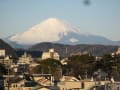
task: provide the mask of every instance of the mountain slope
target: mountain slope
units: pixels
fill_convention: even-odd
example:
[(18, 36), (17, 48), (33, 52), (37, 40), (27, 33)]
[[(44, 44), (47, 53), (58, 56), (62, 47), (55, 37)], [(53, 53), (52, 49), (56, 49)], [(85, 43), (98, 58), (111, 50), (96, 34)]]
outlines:
[(51, 18), (49, 19), (48, 19), (44, 21), (39, 24), (34, 26), (28, 30), (20, 34), (13, 35), (10, 39), (12, 41), (14, 41), (20, 44), (35, 44), (41, 42), (55, 42), (59, 40), (63, 37), (67, 35), (69, 33), (67, 32), (79, 33), (73, 29), (73, 27), (64, 21), (63, 21), (59, 19)]
[(113, 41), (101, 36), (89, 34), (82, 33), (81, 34), (80, 29), (79, 29), (63, 20), (55, 18), (50, 18), (46, 20), (45, 20), (39, 24), (36, 25), (32, 27), (26, 31), (22, 33), (19, 33), (10, 37), (9, 40), (10, 41), (17, 43), (15, 44), (28, 45), (32, 45), (43, 42), (50, 42), (66, 44), (74, 45), (77, 44), (95, 44), (112, 45), (120, 45), (120, 42), (117, 42)]
[(79, 34), (73, 33), (68, 33), (68, 35), (64, 36), (65, 37), (60, 39), (62, 40), (57, 41), (57, 43), (68, 44), (72, 45), (83, 44), (96, 44), (109, 45), (116, 45), (119, 44), (115, 42), (108, 39), (104, 37), (95, 35), (92, 35), (88, 34), (90, 35), (81, 34), (77, 33)]
[(1, 39), (0, 40), (0, 49), (5, 49), (6, 51), (6, 55), (11, 55), (15, 56), (16, 54), (15, 55), (15, 50), (8, 44)]

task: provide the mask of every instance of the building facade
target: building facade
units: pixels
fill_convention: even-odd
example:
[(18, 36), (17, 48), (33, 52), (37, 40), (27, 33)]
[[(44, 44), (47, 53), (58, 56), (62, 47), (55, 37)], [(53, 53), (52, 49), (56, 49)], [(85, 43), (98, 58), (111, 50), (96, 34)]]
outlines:
[(50, 58), (54, 59), (59, 60), (59, 54), (57, 52), (56, 53), (54, 49), (49, 49), (49, 51), (47, 52), (43, 52), (42, 56), (42, 60)]

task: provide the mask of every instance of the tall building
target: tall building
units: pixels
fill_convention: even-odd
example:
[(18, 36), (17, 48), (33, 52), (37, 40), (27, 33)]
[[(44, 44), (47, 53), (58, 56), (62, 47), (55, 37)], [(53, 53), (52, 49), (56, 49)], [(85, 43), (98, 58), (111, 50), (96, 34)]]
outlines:
[(6, 55), (5, 51), (6, 53), (5, 49), (0, 49), (0, 63), (7, 65), (11, 64), (12, 62), (13, 64), (13, 59), (12, 61), (11, 56)]
[(47, 52), (43, 52), (42, 57), (43, 61), (45, 59), (51, 58), (54, 59), (59, 60), (59, 54), (57, 52), (56, 53), (54, 49), (49, 49), (49, 51)]

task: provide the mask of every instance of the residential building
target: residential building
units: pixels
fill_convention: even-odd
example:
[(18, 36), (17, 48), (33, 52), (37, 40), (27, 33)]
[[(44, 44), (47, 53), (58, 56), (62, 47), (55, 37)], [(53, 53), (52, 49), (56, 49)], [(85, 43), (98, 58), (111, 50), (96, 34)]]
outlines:
[(18, 64), (28, 64), (32, 63), (33, 59), (32, 57), (25, 52), (19, 59)]
[(120, 55), (120, 46), (117, 51), (110, 54), (113, 56), (114, 58), (114, 55)]
[(43, 52), (42, 56), (42, 60), (50, 58), (54, 59), (59, 60), (59, 54), (53, 49), (49, 49), (49, 51), (47, 52)]
[(21, 73), (25, 72), (29, 72), (29, 67), (32, 62), (33, 62), (33, 58), (25, 52), (19, 59), (17, 63), (18, 67), (17, 68), (17, 72), (23, 72)]
[(120, 46), (116, 52), (116, 54), (120, 54)]
[(7, 65), (5, 66), (12, 64), (13, 62), (13, 60), (9, 57), (11, 56), (4, 56), (6, 57), (1, 57), (0, 59), (0, 63)]
[(0, 56), (4, 56), (5, 58), (5, 49), (0, 49)]

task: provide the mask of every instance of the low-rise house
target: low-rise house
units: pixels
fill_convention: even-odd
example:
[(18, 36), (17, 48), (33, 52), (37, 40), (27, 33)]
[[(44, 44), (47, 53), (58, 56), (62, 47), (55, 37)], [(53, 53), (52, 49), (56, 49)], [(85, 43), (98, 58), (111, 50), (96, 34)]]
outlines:
[(62, 81), (59, 83), (58, 84), (58, 85), (60, 89), (61, 90), (105, 90), (105, 86), (106, 88), (106, 90), (111, 90), (107, 88), (107, 83), (108, 85), (109, 81), (95, 81), (85, 80), (81, 80), (79, 81)]
[(12, 61), (11, 56), (6, 55), (5, 50), (6, 49), (0, 49), (0, 62), (1, 64), (5, 64), (7, 66), (13, 63), (13, 59)]
[[(26, 76), (23, 78), (24, 77), (20, 78), (22, 76), (15, 76), (9, 79), (9, 89), (10, 90), (33, 90), (33, 88), (34, 88), (38, 85), (37, 82), (33, 81), (35, 80), (29, 79), (27, 79), (31, 77)], [(8, 84), (6, 79), (5, 83), (6, 82), (5, 90), (7, 90), (8, 88)], [(36, 90), (36, 89), (35, 88), (35, 90)]]
[(5, 64), (6, 66), (10, 66), (13, 62), (12, 58), (11, 60), (10, 57), (11, 56), (6, 56), (2, 58), (0, 58), (0, 62), (1, 64)]
[(33, 74), (34, 80), (38, 83), (43, 86), (48, 86), (53, 85), (52, 79), (52, 75), (50, 74)]
[(78, 79), (72, 76), (64, 76), (59, 80), (62, 81), (80, 81)]

